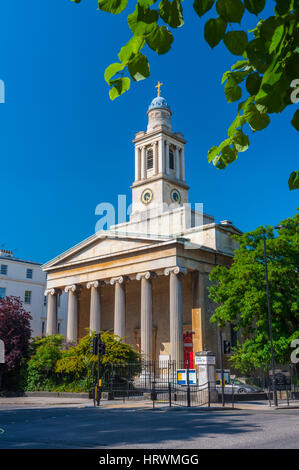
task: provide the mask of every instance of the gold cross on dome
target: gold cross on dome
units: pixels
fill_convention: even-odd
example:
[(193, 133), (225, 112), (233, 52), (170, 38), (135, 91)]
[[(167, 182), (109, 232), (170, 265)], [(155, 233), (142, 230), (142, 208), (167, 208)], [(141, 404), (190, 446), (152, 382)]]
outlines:
[(161, 96), (161, 90), (160, 89), (163, 84), (162, 82), (161, 84), (159, 80), (158, 83), (155, 87), (158, 89), (158, 96)]

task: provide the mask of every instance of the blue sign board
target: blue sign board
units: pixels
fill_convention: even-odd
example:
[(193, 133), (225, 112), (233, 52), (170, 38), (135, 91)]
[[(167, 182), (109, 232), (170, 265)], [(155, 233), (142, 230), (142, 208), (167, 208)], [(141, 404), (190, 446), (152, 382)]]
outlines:
[[(181, 370), (177, 370), (177, 384), (180, 385), (187, 385), (187, 369), (179, 369)], [(194, 369), (190, 369), (189, 372), (189, 385), (195, 385), (197, 384), (196, 375), (196, 370)]]

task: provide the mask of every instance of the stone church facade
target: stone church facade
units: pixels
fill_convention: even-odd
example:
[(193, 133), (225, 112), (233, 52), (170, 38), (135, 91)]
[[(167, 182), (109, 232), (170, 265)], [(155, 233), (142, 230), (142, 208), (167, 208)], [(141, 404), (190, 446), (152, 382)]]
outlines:
[[(68, 293), (67, 341), (75, 341), (85, 335), (88, 327), (93, 331), (111, 330), (123, 341), (132, 345), (143, 354), (146, 359), (183, 361), (186, 348), (194, 353), (204, 350), (218, 351), (217, 327), (209, 322), (215, 308), (208, 297), (209, 273), (217, 265), (230, 266), (236, 244), (230, 236), (241, 232), (228, 221), (215, 223), (214, 218), (188, 204), (188, 186), (185, 180), (185, 142), (183, 134), (172, 130), (170, 108), (164, 98), (157, 96), (148, 108), (148, 126), (146, 131), (137, 133), (134, 140), (135, 150), (135, 180), (132, 185), (132, 211), (129, 221), (98, 232), (44, 265), (43, 269), (47, 274), (48, 309), (47, 314), (47, 335), (57, 333), (57, 298), (64, 291)], [(225, 330), (224, 339), (231, 340), (230, 331)]]

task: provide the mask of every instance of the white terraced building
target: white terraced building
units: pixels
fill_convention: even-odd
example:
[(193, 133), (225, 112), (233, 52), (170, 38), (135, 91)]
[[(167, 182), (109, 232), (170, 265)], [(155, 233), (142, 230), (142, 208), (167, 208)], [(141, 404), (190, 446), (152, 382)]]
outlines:
[[(8, 296), (16, 296), (21, 298), (25, 310), (31, 314), (32, 318), (31, 326), (32, 330), (32, 337), (45, 335), (46, 329), (47, 296), (43, 295), (46, 287), (46, 274), (42, 271), (40, 263), (28, 261), (14, 257), (13, 252), (11, 251), (0, 249), (0, 298), (4, 298)], [(59, 300), (57, 326), (57, 332), (65, 335), (66, 331), (67, 294), (62, 294)]]

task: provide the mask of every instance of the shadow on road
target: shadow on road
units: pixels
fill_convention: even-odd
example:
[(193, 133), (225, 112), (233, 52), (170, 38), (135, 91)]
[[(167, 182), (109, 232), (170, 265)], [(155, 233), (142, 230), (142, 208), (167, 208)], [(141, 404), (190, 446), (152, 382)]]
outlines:
[(215, 438), (226, 435), (228, 439), (236, 434), (262, 431), (261, 425), (248, 422), (249, 412), (223, 411), (225, 412), (178, 409), (169, 410), (163, 409), (156, 410), (132, 408), (121, 409), (113, 408), (78, 408), (60, 407), (48, 409), (19, 409), (1, 410), (0, 425), (0, 448), (57, 448), (101, 448), (125, 446), (130, 447), (142, 446), (159, 447), (168, 446), (171, 442), (174, 447), (183, 447), (183, 441), (192, 447), (192, 439), (197, 441), (193, 448), (198, 447), (198, 438)]

